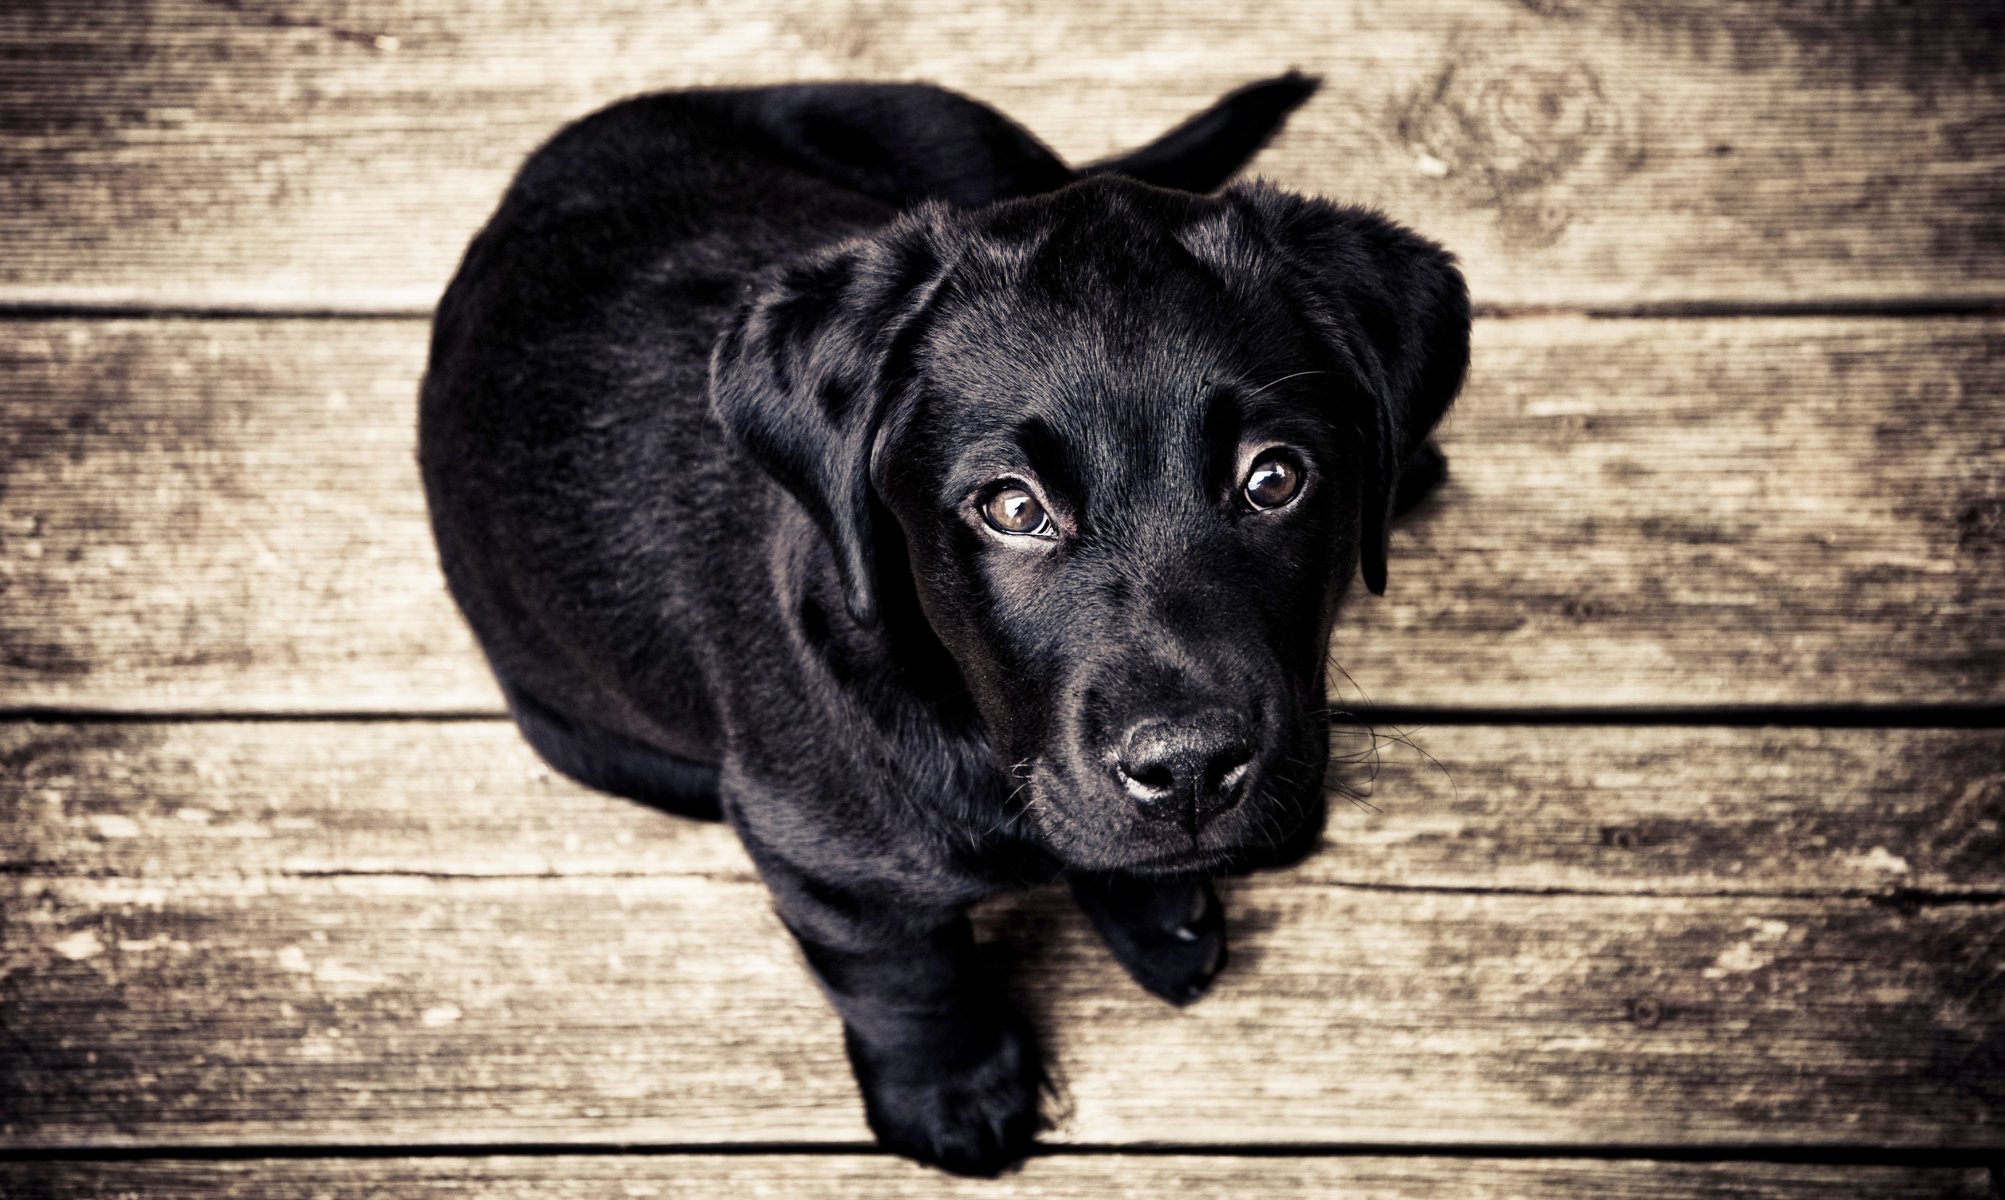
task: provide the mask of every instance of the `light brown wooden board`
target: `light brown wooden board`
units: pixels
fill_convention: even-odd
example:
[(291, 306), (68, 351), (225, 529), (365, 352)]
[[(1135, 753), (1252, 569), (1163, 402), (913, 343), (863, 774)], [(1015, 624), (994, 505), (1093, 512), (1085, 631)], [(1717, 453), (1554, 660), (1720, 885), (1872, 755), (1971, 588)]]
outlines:
[(958, 1180), (885, 1155), (733, 1156), (623, 1154), (617, 1157), (271, 1160), (217, 1163), (180, 1162), (0, 1164), (0, 1189), (46, 1200), (299, 1197), (500, 1198), (630, 1197), (669, 1200), (713, 1200), (717, 1197), (986, 1200), (1007, 1197), (1076, 1197), (1082, 1200), (1155, 1200), (1176, 1194), (1271, 1200), (1343, 1197), (1347, 1200), (1507, 1200), (1689, 1200), (1712, 1197), (1757, 1200), (1842, 1196), (1860, 1200), (1985, 1200), (1988, 1182), (1982, 1168), (1911, 1168), (1742, 1163), (1337, 1157), (1296, 1158), (1099, 1155), (1036, 1158), (1003, 1180)]
[(1531, 305), (1703, 301), (1775, 303), (1999, 295), (2005, 252), (1998, 207), (2004, 33), (1981, 4), (1934, 3), (1781, 9), (1752, 3), (1445, 0), (1392, 4), (1288, 0), (1251, 11), (1194, 0), (994, 7), (873, 0), (820, 8), (758, 0), (723, 7), (619, 0), (557, 15), (525, 0), (477, 0), (414, 7), (364, 3), (35, 2), (0, 13), (0, 246), (0, 299), (22, 302), (425, 309), (522, 157), (561, 123), (627, 93), (663, 87), (847, 78), (935, 80), (995, 103), (1077, 162), (1147, 141), (1234, 86), (1293, 65), (1324, 76), (1324, 89), (1257, 166), (1287, 186), (1381, 206), (1462, 254), (1479, 300)]
[[(2005, 330), (1998, 319), (1600, 321), (1560, 317), (1478, 322), (1471, 384), (1441, 437), (1452, 458), (1452, 481), (1395, 536), (1389, 595), (1355, 599), (1338, 629), (1335, 655), (1359, 689), (1381, 704), (1491, 707), (1998, 702), (2005, 694)], [(420, 322), (49, 321), (0, 325), (0, 703), (157, 711), (499, 710), (493, 686), (438, 577), (412, 458), (414, 397), (426, 333)]]
[[(1371, 792), (1367, 807), (1334, 797), (1324, 848), (1286, 876), (1291, 883), (1359, 887), (1762, 896), (1974, 895), (2005, 890), (2005, 731), (1439, 725), (1378, 746), (1379, 762), (1341, 765), (1334, 778)], [(742, 883), (753, 875), (731, 832), (586, 790), (550, 773), (504, 721), (453, 723), (125, 723), (0, 725), (0, 875), (147, 879), (404, 874), (438, 877), (695, 876)], [(1339, 755), (1362, 757), (1370, 743), (1343, 731), (1332, 742)]]
[(499, 697), (438, 575), (414, 460), (416, 390), (427, 332), (419, 323), (195, 322), (25, 323), (0, 327), (0, 472), (0, 566), (5, 692), (12, 700), (145, 709), (211, 705), (263, 709), (487, 707), (499, 711)]
[[(2005, 1147), (2005, 905), (1953, 904), (1908, 910), (1856, 900), (1379, 893), (1319, 886), (1279, 876), (1225, 889), (1234, 957), (1205, 1000), (1179, 1011), (1141, 992), (1110, 962), (1080, 915), (1053, 889), (993, 903), (978, 920), (1051, 1048), (1053, 1141), (1091, 1144), (1830, 1145)], [(35, 1146), (633, 1142), (677, 1145), (867, 1140), (836, 1026), (755, 883), (684, 876), (504, 878), (229, 876), (0, 879), (8, 937), (0, 1003), (10, 1048), (0, 1059), (0, 1145)]]

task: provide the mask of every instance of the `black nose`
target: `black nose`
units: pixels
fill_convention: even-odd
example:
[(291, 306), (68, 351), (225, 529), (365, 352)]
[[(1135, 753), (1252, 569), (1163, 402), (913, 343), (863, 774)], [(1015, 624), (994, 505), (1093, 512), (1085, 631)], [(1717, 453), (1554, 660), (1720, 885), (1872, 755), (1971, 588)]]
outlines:
[(1159, 820), (1185, 822), (1192, 833), (1239, 802), (1251, 775), (1255, 746), (1246, 719), (1228, 709), (1208, 709), (1182, 717), (1139, 721), (1128, 729), (1116, 761), (1123, 785), (1145, 816)]

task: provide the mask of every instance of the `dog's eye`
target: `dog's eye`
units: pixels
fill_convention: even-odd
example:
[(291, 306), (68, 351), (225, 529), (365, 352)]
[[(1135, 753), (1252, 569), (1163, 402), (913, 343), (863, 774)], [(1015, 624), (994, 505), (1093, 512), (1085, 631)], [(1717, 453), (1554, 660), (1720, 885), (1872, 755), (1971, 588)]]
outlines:
[(1001, 533), (1013, 535), (1039, 535), (1050, 531), (1051, 522), (1040, 502), (1028, 491), (1022, 487), (1008, 486), (996, 492), (983, 503), (981, 510), (983, 518), (990, 527)]
[(1302, 485), (1304, 470), (1299, 461), (1286, 451), (1272, 450), (1261, 455), (1254, 463), (1242, 485), (1243, 495), (1253, 508), (1262, 510), (1279, 508), (1295, 497)]

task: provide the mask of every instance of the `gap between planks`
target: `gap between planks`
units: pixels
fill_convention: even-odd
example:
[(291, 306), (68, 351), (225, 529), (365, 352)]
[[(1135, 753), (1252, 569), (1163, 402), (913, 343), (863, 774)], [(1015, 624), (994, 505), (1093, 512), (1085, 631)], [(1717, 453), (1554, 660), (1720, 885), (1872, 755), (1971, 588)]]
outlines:
[[(1429, 708), (1402, 706), (1358, 707), (1348, 713), (1356, 726), (1400, 732), (1407, 726), (1465, 725), (1637, 727), (1641, 726), (1751, 728), (1880, 729), (1985, 729), (2005, 727), (2005, 705), (1942, 703), (1890, 705), (1732, 705), (1673, 707), (1489, 707)], [(106, 707), (0, 706), (0, 722), (59, 724), (178, 724), (208, 722), (287, 724), (362, 724), (392, 721), (447, 724), (506, 720), (505, 707), (431, 710), (361, 709), (320, 710), (189, 708), (122, 709)]]
[(1774, 1200), (1840, 1194), (1867, 1200), (1889, 1197), (1985, 1197), (1995, 1179), (1982, 1164), (1936, 1163), (1885, 1165), (1843, 1157), (1831, 1163), (1693, 1162), (1677, 1159), (1539, 1156), (1460, 1159), (1450, 1156), (1213, 1155), (1121, 1147), (1110, 1152), (1037, 1154), (1011, 1175), (995, 1181), (953, 1179), (880, 1154), (857, 1152), (660, 1154), (647, 1147), (635, 1153), (562, 1153), (543, 1159), (485, 1152), (459, 1160), (426, 1154), (361, 1160), (331, 1156), (306, 1158), (52, 1160), (38, 1170), (0, 1160), (0, 1185), (26, 1177), (41, 1197), (102, 1196), (115, 1187), (143, 1188), (148, 1196), (195, 1196), (226, 1188), (235, 1196), (353, 1194), (523, 1196), (606, 1194), (617, 1189), (628, 1195), (710, 1198), (728, 1191), (787, 1196), (988, 1197), (1014, 1194), (1137, 1198), (1181, 1194), (1284, 1198), (1366, 1194), (1391, 1200), (1541, 1196), (1571, 1200), (1635, 1200), (1722, 1196)]
[[(1929, 319), (2005, 317), (2005, 293), (1997, 296), (1874, 297), (1846, 300), (1768, 301), (1683, 301), (1621, 305), (1473, 303), (1472, 316), (1479, 320), (1506, 321), (1577, 317), (1594, 320), (1831, 319)], [(225, 306), (213, 305), (50, 303), (0, 301), (0, 321), (94, 320), (368, 322), (431, 321), (434, 308), (290, 307), (282, 304)]]

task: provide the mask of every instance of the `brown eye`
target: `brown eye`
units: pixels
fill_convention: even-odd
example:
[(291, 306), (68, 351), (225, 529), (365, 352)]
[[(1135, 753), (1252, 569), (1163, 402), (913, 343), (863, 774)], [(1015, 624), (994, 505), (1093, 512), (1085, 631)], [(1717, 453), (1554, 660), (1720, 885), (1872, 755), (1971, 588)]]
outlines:
[(1012, 535), (1034, 535), (1048, 532), (1050, 525), (1049, 518), (1039, 501), (1023, 487), (1009, 486), (997, 492), (984, 502), (981, 511), (984, 519), (989, 526), (999, 532)]
[(1298, 461), (1284, 452), (1270, 451), (1255, 461), (1243, 484), (1243, 492), (1248, 502), (1256, 509), (1274, 509), (1285, 505), (1299, 492), (1305, 472)]

